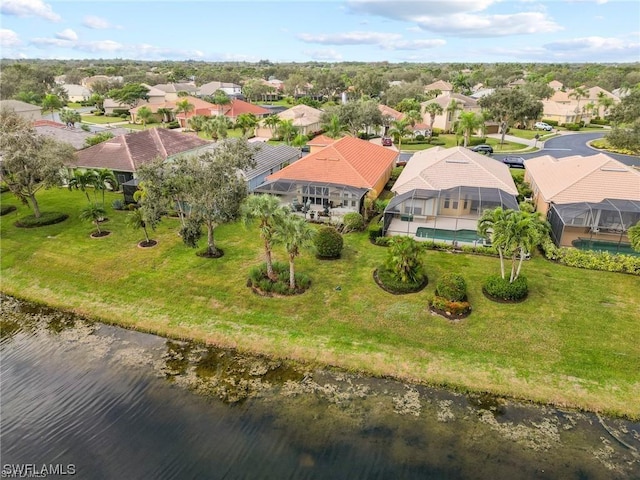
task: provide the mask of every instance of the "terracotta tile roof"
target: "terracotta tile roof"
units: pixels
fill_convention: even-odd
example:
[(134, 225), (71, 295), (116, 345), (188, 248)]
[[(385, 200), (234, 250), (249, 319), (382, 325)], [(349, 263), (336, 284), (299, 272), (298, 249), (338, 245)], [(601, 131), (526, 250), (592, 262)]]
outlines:
[(100, 144), (93, 146), (78, 152), (75, 166), (87, 168), (107, 168), (113, 170), (129, 172), (135, 172), (140, 165), (151, 162), (157, 158), (167, 158), (208, 145), (210, 142), (191, 135), (164, 128), (155, 128), (124, 135), (120, 135)]
[(307, 145), (312, 146), (327, 146), (337, 141), (339, 139), (334, 139), (323, 134), (320, 135), (307, 142)]
[(225, 106), (224, 116), (225, 115), (229, 117), (235, 118), (241, 114), (246, 113), (252, 113), (259, 117), (269, 115), (271, 111), (262, 107), (242, 100), (236, 99), (232, 99), (230, 104)]
[(463, 147), (456, 147), (445, 149), (441, 147), (418, 151), (412, 156), (391, 190), (398, 195), (415, 189), (444, 190), (461, 186), (487, 188), (496, 188), (517, 196), (517, 189), (507, 166), (496, 160)]
[(454, 90), (453, 89), (453, 85), (448, 82), (442, 80), (438, 80), (426, 86), (425, 87), (425, 91), (435, 90), (439, 90), (443, 92), (450, 91)]
[(380, 111), (383, 116), (389, 116), (393, 118), (395, 119), (393, 120), (399, 120), (403, 118), (405, 116), (404, 113), (398, 111), (386, 105), (380, 104), (378, 107)]
[(529, 159), (526, 163), (527, 174), (535, 184), (546, 202), (564, 203), (585, 202), (600, 202), (606, 198), (631, 200), (640, 201), (640, 172), (602, 153), (587, 157), (574, 156), (557, 159), (548, 155)]
[(352, 137), (343, 137), (343, 138), (316, 152), (308, 155), (283, 169), (269, 176), (267, 180), (285, 179), (298, 181), (321, 182), (350, 186), (360, 188), (372, 188), (395, 162), (399, 152), (379, 146), (367, 141)]

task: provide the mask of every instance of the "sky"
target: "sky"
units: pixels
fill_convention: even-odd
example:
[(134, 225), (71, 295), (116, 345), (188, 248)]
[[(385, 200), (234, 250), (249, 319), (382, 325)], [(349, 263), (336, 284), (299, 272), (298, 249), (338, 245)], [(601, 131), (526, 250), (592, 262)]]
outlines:
[(216, 1), (123, 0), (93, 1), (1, 0), (0, 5), (0, 53), (2, 58), (169, 60), (307, 62), (449, 62), (493, 63), (498, 62), (605, 62), (609, 63), (640, 62), (640, 2), (635, 0), (435, 0), (410, 1), (396, 0), (250, 1)]

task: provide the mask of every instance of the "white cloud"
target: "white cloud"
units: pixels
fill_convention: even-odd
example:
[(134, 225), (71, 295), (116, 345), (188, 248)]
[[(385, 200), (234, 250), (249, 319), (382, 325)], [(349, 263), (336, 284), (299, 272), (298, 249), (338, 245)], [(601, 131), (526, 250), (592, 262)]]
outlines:
[(67, 28), (62, 31), (55, 34), (55, 37), (59, 39), (71, 41), (75, 41), (78, 40), (78, 35), (71, 29)]
[(384, 48), (390, 50), (419, 50), (440, 47), (446, 45), (446, 41), (439, 39), (426, 39), (422, 40), (415, 40), (401, 41), (391, 42), (385, 46), (386, 45), (380, 45)]
[(328, 45), (376, 45), (385, 50), (415, 50), (427, 48), (432, 48), (445, 45), (446, 41), (439, 39), (404, 40), (401, 34), (377, 32), (368, 32), (357, 31), (332, 34), (300, 34), (296, 37), (306, 43), (314, 43)]
[(89, 15), (84, 17), (83, 22), (83, 26), (92, 29), (121, 29), (123, 27), (116, 25), (111, 24), (108, 20), (97, 16)]
[(375, 15), (398, 20), (409, 20), (418, 16), (440, 17), (463, 12), (479, 12), (485, 10), (501, 0), (448, 0), (408, 1), (365, 0), (349, 0), (348, 5), (349, 9), (354, 12)]
[(333, 49), (322, 49), (318, 50), (304, 50), (302, 53), (308, 56), (313, 60), (320, 61), (341, 61), (343, 57), (340, 53)]
[(566, 40), (561, 40), (545, 44), (544, 47), (552, 51), (585, 52), (585, 51), (601, 53), (606, 52), (612, 53), (626, 51), (635, 51), (636, 55), (640, 52), (640, 43), (631, 41), (626, 41), (619, 38), (607, 37), (591, 36), (589, 37), (577, 38)]
[(0, 29), (0, 45), (4, 48), (11, 48), (19, 46), (22, 44), (17, 33), (11, 30), (7, 29)]
[(12, 15), (20, 17), (40, 17), (53, 22), (57, 22), (61, 20), (61, 17), (53, 11), (51, 5), (45, 3), (41, 0), (3, 0), (0, 6), (0, 13), (7, 15)]

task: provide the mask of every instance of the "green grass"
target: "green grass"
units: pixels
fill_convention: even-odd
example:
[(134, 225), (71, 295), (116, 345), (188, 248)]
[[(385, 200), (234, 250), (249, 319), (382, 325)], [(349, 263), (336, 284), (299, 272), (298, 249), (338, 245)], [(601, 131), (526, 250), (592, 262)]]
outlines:
[(127, 122), (129, 120), (118, 117), (94, 116), (96, 115), (81, 115), (82, 122), (96, 124), (119, 123), (123, 122)]
[[(527, 147), (527, 145), (506, 141), (502, 146), (499, 142), (499, 139), (487, 138), (486, 143), (493, 146), (495, 151), (499, 153), (504, 153), (512, 151), (518, 151)], [(408, 144), (403, 142), (399, 149), (402, 151), (418, 151), (423, 150), (437, 146), (438, 145), (433, 145), (424, 143), (420, 144)], [(437, 138), (445, 141), (445, 145), (440, 145), (444, 148), (449, 148), (457, 146), (456, 143), (456, 136), (448, 134), (440, 134)], [(463, 140), (458, 139), (457, 143), (462, 146)]]
[(544, 137), (547, 133), (547, 132), (536, 130), (528, 130), (524, 129), (510, 128), (508, 134), (517, 137), (529, 140), (533, 140), (537, 134), (540, 138)]
[[(242, 130), (238, 128), (236, 129), (229, 129), (227, 132), (228, 138), (239, 138), (243, 137)], [(198, 137), (207, 140), (211, 140), (211, 137), (203, 132), (204, 131), (199, 131), (198, 133)]]
[[(266, 298), (255, 295), (245, 286), (249, 269), (263, 261), (257, 226), (249, 230), (237, 223), (216, 228), (216, 240), (226, 254), (218, 260), (202, 259), (180, 242), (177, 219), (164, 219), (151, 237), (160, 243), (152, 249), (137, 248), (144, 234), (124, 226), (127, 213), (108, 210), (109, 221), (102, 226), (113, 234), (96, 240), (88, 236), (94, 227), (78, 218), (86, 200), (81, 192), (56, 189), (39, 193), (42, 211), (61, 211), (71, 215), (64, 223), (33, 229), (17, 229), (12, 223), (31, 212), (24, 206), (0, 219), (2, 292), (130, 327), (176, 337), (186, 337), (254, 352), (324, 364), (465, 390), (481, 391), (640, 418), (640, 344), (638, 278), (628, 275), (583, 270), (552, 264), (538, 255), (523, 265), (530, 292), (527, 301), (515, 305), (494, 303), (485, 298), (480, 287), (488, 275), (499, 272), (499, 261), (494, 258), (429, 251), (425, 256), (429, 286), (419, 293), (397, 296), (382, 291), (373, 280), (373, 270), (384, 261), (388, 249), (371, 245), (365, 233), (346, 235), (342, 259), (328, 262), (318, 260), (308, 251), (296, 261), (297, 269), (312, 278), (311, 288), (304, 294), (285, 298)], [(429, 315), (428, 301), (439, 278), (446, 272), (460, 272), (466, 280), (473, 313), (466, 320), (455, 323)], [(287, 261), (282, 247), (274, 249), (275, 260)], [(109, 193), (106, 205), (122, 195)], [(3, 204), (11, 195), (3, 193)]]
[(68, 102), (66, 106), (68, 108), (74, 109), (79, 108), (83, 107), (82, 106), (79, 102)]

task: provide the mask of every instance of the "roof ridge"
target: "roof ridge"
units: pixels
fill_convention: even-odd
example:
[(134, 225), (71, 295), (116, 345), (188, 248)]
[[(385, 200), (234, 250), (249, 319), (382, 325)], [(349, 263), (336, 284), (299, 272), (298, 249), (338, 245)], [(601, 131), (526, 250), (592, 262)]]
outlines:
[(350, 167), (357, 175), (363, 183), (365, 185), (367, 185), (367, 181), (357, 168), (353, 165), (351, 161), (346, 157), (336, 148), (335, 149), (335, 145), (340, 143), (343, 139), (353, 139), (356, 137), (343, 137), (342, 139), (329, 146), (329, 147), (333, 147), (338, 153), (344, 162), (346, 162)]
[[(464, 147), (460, 147), (467, 158), (471, 159), (475, 165), (479, 166), (482, 170), (488, 173), (492, 178), (497, 179), (499, 183), (505, 187), (507, 192), (511, 189), (511, 186), (507, 185), (504, 181), (497, 176), (482, 163), (478, 162), (479, 158), (478, 157), (474, 158), (474, 156), (470, 154), (476, 152), (467, 151)], [(477, 155), (482, 155), (483, 159), (483, 163), (486, 158), (484, 155), (478, 153)]]
[[(576, 178), (576, 180), (569, 184), (568, 184), (561, 189), (553, 193), (552, 197), (554, 197), (574, 186), (580, 182), (600, 168), (601, 168), (604, 163), (608, 163), (609, 161), (614, 159), (603, 154), (598, 153), (598, 154), (591, 156), (596, 157), (600, 155), (604, 155), (606, 158), (604, 162), (600, 162), (596, 164), (594, 168), (586, 170), (584, 174)], [(571, 160), (572, 162), (590, 158), (587, 156), (575, 155)], [(554, 160), (558, 161), (553, 156)]]
[[(127, 158), (129, 161), (132, 171), (135, 171), (136, 169), (131, 151), (128, 144), (128, 139), (126, 134), (121, 135), (122, 138), (121, 143), (124, 144), (125, 150), (126, 150)], [(110, 142), (104, 142), (105, 145)], [(118, 138), (120, 137), (116, 137), (116, 139)]]
[(157, 139), (162, 151), (164, 152), (164, 154), (163, 158), (168, 158), (168, 153), (166, 149), (163, 141), (158, 131), (158, 128), (154, 128), (153, 130), (152, 128), (154, 134)]

